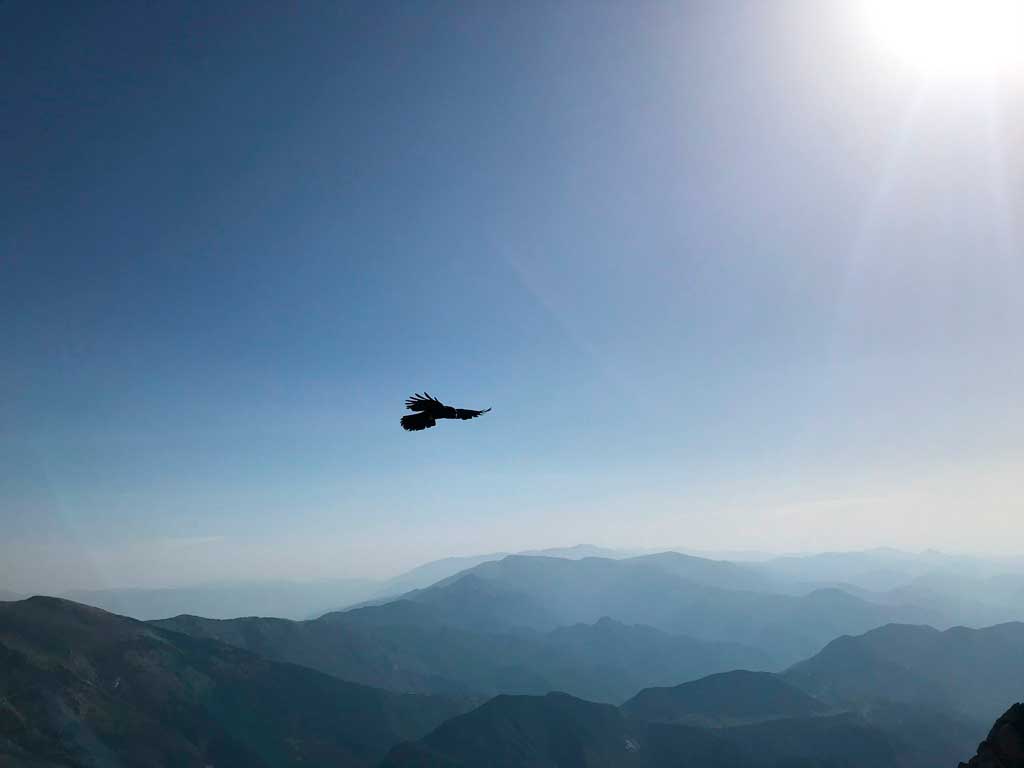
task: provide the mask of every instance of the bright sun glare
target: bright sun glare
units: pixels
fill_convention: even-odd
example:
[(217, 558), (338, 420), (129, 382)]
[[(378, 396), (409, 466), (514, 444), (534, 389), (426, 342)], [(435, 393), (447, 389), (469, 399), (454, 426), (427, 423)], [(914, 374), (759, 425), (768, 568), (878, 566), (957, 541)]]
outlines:
[(982, 76), (1024, 71), (1024, 0), (866, 0), (868, 20), (877, 38), (888, 50), (928, 76), (961, 77)]

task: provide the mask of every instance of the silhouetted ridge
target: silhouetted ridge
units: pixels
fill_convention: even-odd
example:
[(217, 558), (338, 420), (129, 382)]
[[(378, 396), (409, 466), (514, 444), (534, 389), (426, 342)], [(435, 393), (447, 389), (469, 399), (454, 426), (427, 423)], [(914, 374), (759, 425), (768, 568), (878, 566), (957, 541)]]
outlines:
[(960, 763), (960, 768), (1024, 768), (1024, 704), (1018, 702), (996, 721), (985, 740), (978, 746), (977, 755), (965, 763)]

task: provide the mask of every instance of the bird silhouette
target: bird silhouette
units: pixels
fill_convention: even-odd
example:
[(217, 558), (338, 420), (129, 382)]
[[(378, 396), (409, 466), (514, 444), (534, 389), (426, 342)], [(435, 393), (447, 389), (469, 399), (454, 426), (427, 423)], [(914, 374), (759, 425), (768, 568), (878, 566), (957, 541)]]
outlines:
[(455, 408), (444, 404), (428, 393), (417, 394), (407, 399), (405, 404), (408, 409), (418, 413), (406, 415), (401, 418), (401, 426), (408, 431), (418, 431), (433, 427), (438, 419), (459, 419), (464, 420), (473, 419), (492, 409), (478, 410)]

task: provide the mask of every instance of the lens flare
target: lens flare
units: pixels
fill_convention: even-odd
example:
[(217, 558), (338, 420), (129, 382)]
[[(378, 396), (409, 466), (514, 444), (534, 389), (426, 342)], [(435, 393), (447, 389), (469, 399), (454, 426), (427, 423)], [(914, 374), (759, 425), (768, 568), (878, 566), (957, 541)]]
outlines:
[(1024, 72), (1024, 0), (865, 0), (866, 17), (875, 38), (884, 48), (924, 74), (931, 76), (966, 77), (1004, 74), (1010, 72)]

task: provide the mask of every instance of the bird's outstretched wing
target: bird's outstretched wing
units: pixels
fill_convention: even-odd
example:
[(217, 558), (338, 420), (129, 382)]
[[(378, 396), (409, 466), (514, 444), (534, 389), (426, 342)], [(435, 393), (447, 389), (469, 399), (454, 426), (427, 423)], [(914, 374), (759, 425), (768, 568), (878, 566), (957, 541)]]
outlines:
[(435, 420), (429, 413), (417, 413), (403, 416), (401, 419), (401, 424), (404, 429), (408, 431), (418, 431), (433, 427), (437, 424)]
[(420, 394), (418, 393), (406, 400), (406, 407), (411, 410), (422, 412), (430, 412), (445, 406), (439, 400), (428, 393)]
[(491, 408), (480, 410), (460, 409), (462, 408), (456, 410), (457, 419), (466, 420), (476, 418), (482, 414), (489, 412)]

